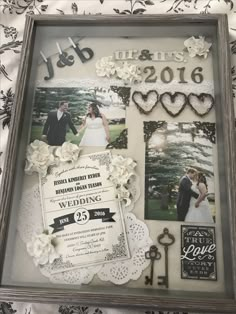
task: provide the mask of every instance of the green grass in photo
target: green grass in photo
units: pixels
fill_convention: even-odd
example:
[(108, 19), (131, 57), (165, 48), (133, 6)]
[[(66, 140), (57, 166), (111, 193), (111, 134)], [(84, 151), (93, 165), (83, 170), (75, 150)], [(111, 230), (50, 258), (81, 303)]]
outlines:
[(152, 220), (169, 220), (173, 221), (177, 220), (177, 212), (175, 208), (175, 204), (174, 203), (168, 204), (168, 207), (162, 209), (161, 206), (161, 201), (157, 199), (149, 199), (146, 201), (145, 212), (145, 219)]
[[(110, 141), (113, 142), (120, 134), (125, 128), (125, 124), (117, 124), (113, 125), (109, 125), (110, 137)], [(32, 142), (37, 139), (40, 140), (42, 139), (43, 126), (32, 126), (31, 133), (31, 137), (30, 141)], [(79, 145), (80, 142), (83, 135), (85, 131), (85, 129), (80, 132), (79, 136), (75, 136), (71, 130), (68, 131), (66, 136), (66, 140), (78, 145)], [(78, 129), (80, 127), (78, 126), (74, 126)]]

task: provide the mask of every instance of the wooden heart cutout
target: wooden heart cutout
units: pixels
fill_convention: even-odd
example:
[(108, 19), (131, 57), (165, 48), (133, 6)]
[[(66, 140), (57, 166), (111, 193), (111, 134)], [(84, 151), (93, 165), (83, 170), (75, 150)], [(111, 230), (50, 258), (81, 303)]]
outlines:
[(148, 114), (151, 113), (151, 112), (157, 104), (159, 99), (159, 95), (157, 91), (153, 90), (149, 90), (147, 94), (143, 94), (143, 93), (139, 91), (135, 91), (132, 95), (132, 99), (135, 104), (140, 112), (144, 114)]
[(184, 109), (187, 103), (187, 97), (184, 93), (178, 92), (173, 93), (173, 94), (169, 92), (164, 92), (160, 97), (160, 101), (163, 107), (167, 113), (173, 117), (175, 117), (179, 115)]
[(191, 108), (198, 116), (202, 117), (208, 114), (214, 105), (215, 102), (213, 97), (212, 96), (212, 95), (206, 93), (202, 93), (198, 95), (193, 93), (190, 93), (188, 96), (188, 102)]

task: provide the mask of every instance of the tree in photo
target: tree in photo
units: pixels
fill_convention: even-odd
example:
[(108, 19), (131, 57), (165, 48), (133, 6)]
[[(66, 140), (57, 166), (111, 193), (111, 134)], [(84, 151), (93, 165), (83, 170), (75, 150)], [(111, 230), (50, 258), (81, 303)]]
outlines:
[(164, 123), (162, 127), (158, 128), (152, 135), (146, 144), (145, 180), (145, 219), (176, 220), (176, 200), (178, 191), (178, 187), (180, 179), (186, 172), (189, 167), (192, 167), (198, 171), (204, 173), (208, 180), (209, 190), (211, 194), (212, 201), (214, 201), (214, 195), (212, 149), (212, 143), (206, 133), (193, 123)]

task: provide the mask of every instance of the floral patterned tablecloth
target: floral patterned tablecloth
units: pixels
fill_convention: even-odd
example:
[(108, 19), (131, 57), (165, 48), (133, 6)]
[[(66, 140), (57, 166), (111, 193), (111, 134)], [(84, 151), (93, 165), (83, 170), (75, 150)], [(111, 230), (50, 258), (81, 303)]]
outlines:
[[(4, 158), (8, 134), (8, 129), (11, 118), (11, 109), (13, 103), (17, 72), (20, 59), (25, 18), (26, 14), (86, 14), (97, 14), (101, 15), (110, 14), (171, 14), (198, 13), (204, 14), (223, 13), (228, 15), (230, 38), (230, 44), (232, 55), (232, 65), (233, 91), (236, 91), (236, 71), (235, 67), (236, 61), (236, 0), (0, 0), (0, 120), (0, 183), (2, 170), (4, 166)], [(32, 314), (46, 313), (76, 314), (121, 314), (125, 313), (134, 314), (185, 314), (181, 312), (143, 311), (135, 311), (120, 309), (97, 308), (84, 306), (70, 306), (39, 304), (16, 303), (2, 302), (0, 305), (0, 314), (9, 313)]]

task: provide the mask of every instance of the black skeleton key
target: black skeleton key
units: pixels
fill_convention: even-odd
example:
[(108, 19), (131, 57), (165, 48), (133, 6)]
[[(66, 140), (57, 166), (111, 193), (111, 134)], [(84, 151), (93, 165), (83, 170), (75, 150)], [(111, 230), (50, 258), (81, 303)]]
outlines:
[(161, 234), (157, 237), (158, 243), (164, 246), (165, 258), (165, 276), (158, 276), (158, 285), (163, 285), (167, 288), (169, 287), (169, 283), (168, 264), (168, 250), (169, 246), (173, 244), (175, 241), (175, 237), (171, 234), (170, 234), (168, 229), (166, 228), (165, 227), (162, 234)]
[(149, 276), (145, 276), (145, 284), (148, 285), (148, 284), (153, 285), (153, 274), (154, 262), (155, 260), (159, 260), (161, 258), (161, 254), (158, 250), (158, 248), (154, 245), (152, 245), (149, 251), (145, 252), (145, 258), (151, 260), (151, 267), (150, 278)]

